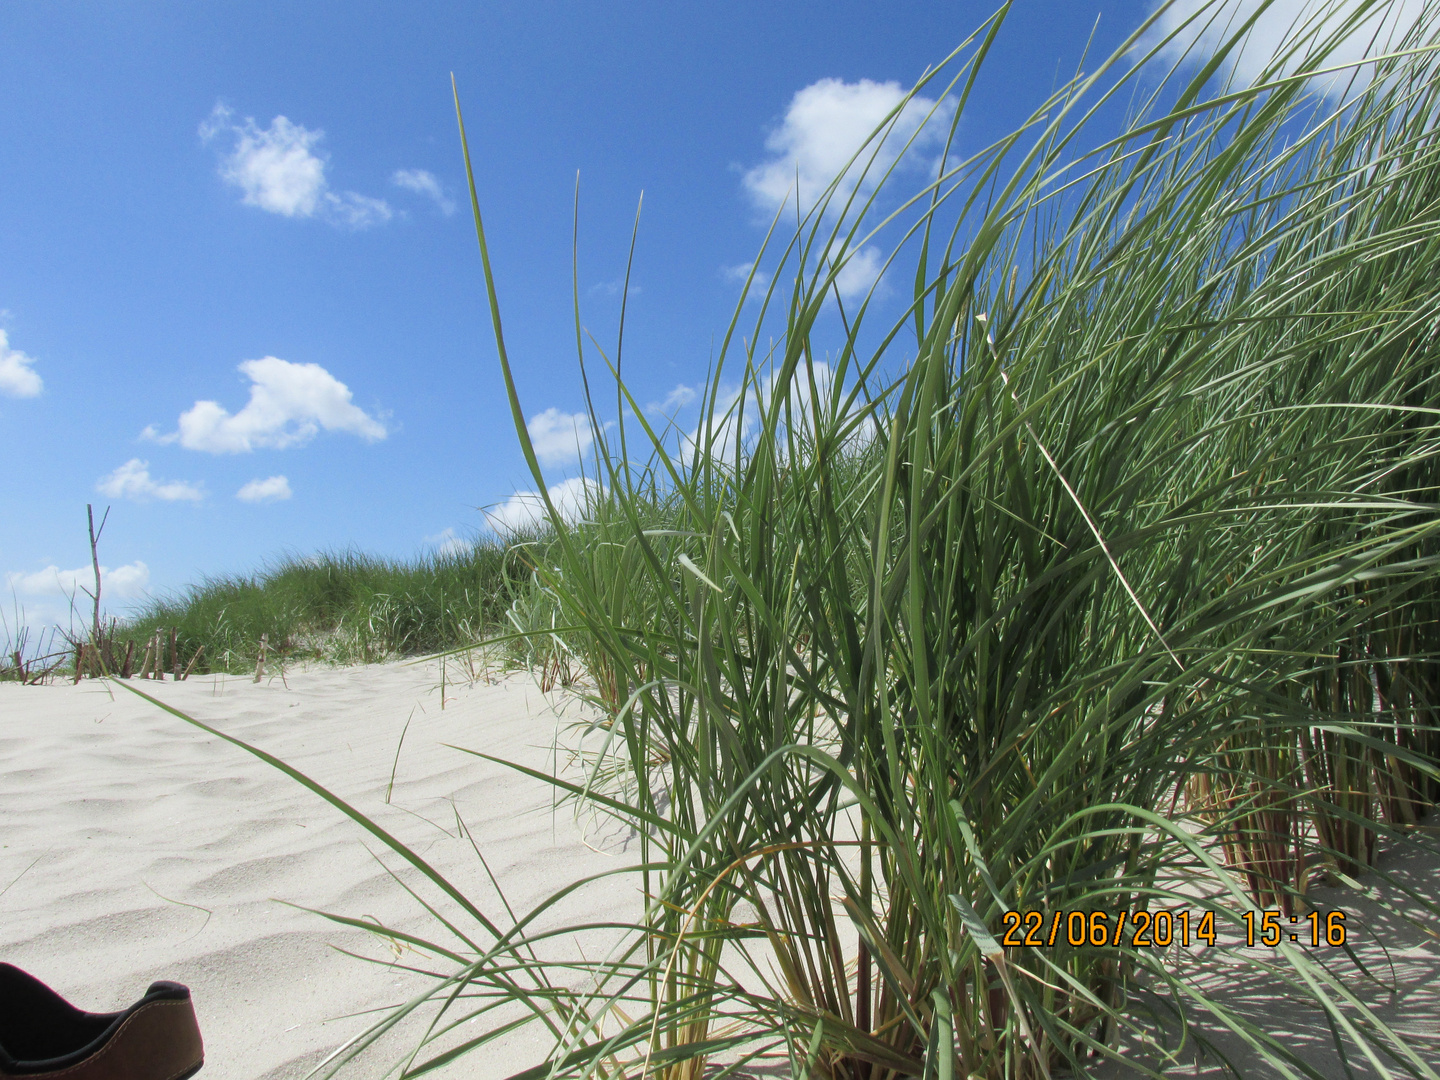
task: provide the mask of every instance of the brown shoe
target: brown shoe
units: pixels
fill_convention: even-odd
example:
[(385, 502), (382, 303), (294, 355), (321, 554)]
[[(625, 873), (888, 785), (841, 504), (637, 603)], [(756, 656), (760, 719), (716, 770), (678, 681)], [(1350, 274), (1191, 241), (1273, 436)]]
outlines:
[(152, 982), (145, 996), (122, 1012), (92, 1013), (80, 1010), (33, 976), (7, 963), (0, 963), (0, 1078), (22, 1077), (32, 1080), (184, 1080), (198, 1072), (203, 1063), (203, 1047), (188, 988), (175, 982)]

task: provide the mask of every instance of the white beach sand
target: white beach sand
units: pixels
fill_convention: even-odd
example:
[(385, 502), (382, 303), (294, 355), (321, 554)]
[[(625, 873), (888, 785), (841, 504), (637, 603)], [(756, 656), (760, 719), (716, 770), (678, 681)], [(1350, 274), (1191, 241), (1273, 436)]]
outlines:
[[(266, 763), (120, 689), (86, 681), (78, 686), (0, 687), (0, 958), (28, 969), (85, 1009), (110, 1010), (128, 1005), (156, 978), (190, 985), (206, 1045), (206, 1080), (301, 1077), (372, 1018), (353, 1014), (401, 1002), (429, 984), (422, 976), (344, 956), (336, 947), (413, 964), (417, 955), (276, 900), (362, 918), (442, 941), (443, 932), (366, 850), (379, 853), (411, 883), (417, 876), (340, 811)], [(216, 677), (134, 684), (217, 728), (266, 750), (328, 787), (431, 861), (498, 923), (506, 923), (503, 907), (455, 819), (460, 815), (518, 912), (578, 877), (628, 865), (638, 856), (612, 826), (608, 838), (584, 837), (569, 807), (553, 812), (548, 785), (443, 745), (450, 742), (542, 769), (550, 769), (557, 725), (566, 724), (528, 675), (448, 685), (442, 711), (437, 663), (298, 671), (254, 685), (248, 678)], [(1341, 956), (1326, 960), (1350, 990), (1378, 1006), (1440, 1070), (1440, 922), (1427, 915), (1420, 931), (1347, 891), (1323, 898), (1354, 913), (1350, 938), (1377, 977), (1394, 983), (1395, 994), (1358, 976)], [(1296, 1006), (1280, 984), (1226, 967), (1226, 949), (1201, 959), (1200, 979), (1247, 1017), (1285, 1028), (1323, 1076), (1344, 1077), (1322, 1019)], [(462, 1060), (442, 1075), (501, 1078), (542, 1059), (549, 1044), (523, 1033)], [(641, 903), (633, 876), (588, 885), (555, 918), (634, 919)], [(1440, 904), (1440, 857), (1433, 849), (1396, 851), (1380, 866)], [(349, 1074), (377, 1077), (415, 1043), (415, 1028), (394, 1032)], [(1187, 1055), (1180, 1076), (1216, 1074)], [(1412, 912), (1416, 905), (1383, 885), (1380, 894)], [(1273, 1075), (1242, 1050), (1249, 1075)], [(1379, 1075), (1352, 1058), (1357, 1075)]]
[[(374, 1017), (337, 1018), (407, 1000), (429, 980), (342, 955), (332, 944), (371, 956), (393, 955), (377, 937), (275, 901), (367, 918), (456, 946), (370, 855), (367, 846), (412, 883), (419, 877), (336, 808), (259, 759), (117, 688), (86, 680), (77, 686), (0, 687), (0, 958), (30, 971), (84, 1009), (109, 1010), (127, 1006), (155, 979), (173, 979), (191, 987), (206, 1047), (208, 1080), (300, 1077)], [(634, 861), (636, 854), (608, 856), (587, 848), (569, 808), (553, 813), (548, 785), (442, 745), (447, 742), (546, 769), (558, 719), (529, 676), (448, 686), (445, 710), (440, 709), (438, 664), (299, 671), (255, 685), (248, 678), (197, 676), (183, 682), (135, 682), (153, 695), (288, 762), (361, 810), (436, 866), (497, 923), (507, 924), (502, 905), (455, 820), (458, 811), (518, 912), (578, 877)], [(473, 1053), (454, 1074), (502, 1077), (544, 1058), (545, 1044), (521, 1035), (498, 1053)], [(589, 887), (563, 913), (633, 918), (641, 903), (631, 879)], [(354, 1075), (379, 1076), (414, 1040), (397, 1032)], [(393, 765), (396, 770), (390, 806), (384, 801)], [(413, 712), (397, 761), (396, 746)]]
[[(1310, 947), (1310, 924), (1300, 915), (1296, 925), (1281, 924), (1283, 938), (1299, 943), (1292, 947), (1324, 965), (1334, 982), (1321, 982), (1332, 1001), (1363, 1005), (1377, 1021), (1399, 1035), (1423, 1065), (1440, 1074), (1440, 918), (1424, 907), (1440, 908), (1440, 836), (1432, 816), (1412, 844), (1392, 845), (1381, 853), (1376, 871), (1363, 878), (1364, 894), (1348, 888), (1314, 887), (1308, 898), (1319, 912), (1344, 911), (1350, 951), (1363, 965), (1362, 971), (1343, 949)], [(1262, 946), (1244, 947), (1241, 929), (1232, 926), (1217, 933), (1218, 948), (1193, 947), (1174, 970), (1185, 975), (1196, 990), (1221, 1003), (1240, 1023), (1258, 1026), (1278, 1039), (1320, 1075), (1335, 1080), (1383, 1076), (1352, 1038), (1341, 1031), (1343, 1062), (1324, 1014), (1288, 984), (1300, 981), (1280, 951)], [(1283, 1075), (1217, 1019), (1194, 1009), (1195, 1030), (1255, 1080)], [(1168, 1068), (1153, 1056), (1133, 1052), (1133, 1041), (1121, 1041), (1128, 1055), (1178, 1077), (1218, 1080), (1230, 1074), (1214, 1055), (1198, 1060), (1192, 1042)], [(1396, 1077), (1410, 1075), (1406, 1066), (1382, 1054), (1378, 1061)], [(1114, 1065), (1101, 1070), (1107, 1080), (1130, 1074)], [(1170, 1024), (1169, 1047), (1180, 1049), (1174, 1026)], [(1153, 1033), (1137, 1008), (1130, 1014)]]

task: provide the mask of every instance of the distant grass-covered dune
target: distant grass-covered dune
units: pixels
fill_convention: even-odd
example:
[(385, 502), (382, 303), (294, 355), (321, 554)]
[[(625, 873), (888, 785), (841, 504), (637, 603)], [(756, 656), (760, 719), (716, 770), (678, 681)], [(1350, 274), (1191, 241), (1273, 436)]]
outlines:
[[(165, 638), (167, 671), (194, 663), (193, 672), (253, 670), (264, 638), (269, 654), (276, 659), (358, 663), (461, 647), (500, 629), (518, 583), (529, 577), (523, 547), (489, 539), (463, 550), (432, 554), (407, 562), (347, 551), (307, 556), (287, 555), (253, 574), (209, 578), (173, 596), (156, 600), (134, 617), (114, 627), (109, 650), (111, 666), (119, 671), (128, 652), (131, 670), (138, 672), (146, 647), (158, 632)], [(175, 630), (176, 655), (169, 654), (169, 634)]]

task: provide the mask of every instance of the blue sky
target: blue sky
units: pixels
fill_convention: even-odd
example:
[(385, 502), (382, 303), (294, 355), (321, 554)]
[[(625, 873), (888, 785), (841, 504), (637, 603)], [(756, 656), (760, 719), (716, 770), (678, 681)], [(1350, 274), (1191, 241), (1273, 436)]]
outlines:
[[(252, 571), (276, 555), (351, 547), (402, 558), (486, 530), (483, 508), (513, 517), (512, 495), (530, 488), (494, 355), (450, 94), (452, 70), (460, 89), (521, 400), (554, 484), (574, 475), (578, 384), (571, 303), (572, 199), (580, 172), (579, 279), (583, 321), (602, 343), (613, 344), (635, 203), (645, 192), (626, 328), (625, 374), (638, 399), (684, 414), (740, 295), (734, 269), (755, 258), (777, 195), (800, 170), (803, 189), (869, 130), (871, 120), (992, 12), (972, 2), (480, 3), (347, 3), (28, 3), (0, 9), (0, 439), (0, 567), (11, 626), (18, 607), (32, 624), (64, 616), (64, 587), (88, 561), (84, 505), (112, 506), (101, 549), (113, 611), (211, 575)], [(1094, 54), (1104, 56), (1145, 18), (1148, 1), (1017, 2), (959, 131), (964, 148), (977, 148), (1016, 124), (1076, 65), (1098, 15)]]

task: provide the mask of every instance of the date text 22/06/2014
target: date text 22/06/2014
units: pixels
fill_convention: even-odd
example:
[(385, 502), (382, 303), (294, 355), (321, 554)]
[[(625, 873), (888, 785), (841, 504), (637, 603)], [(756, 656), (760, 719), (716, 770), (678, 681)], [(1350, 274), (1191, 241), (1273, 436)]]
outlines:
[[(1102, 911), (1058, 911), (1048, 914), (1038, 911), (1006, 911), (1002, 917), (1004, 930), (1002, 944), (1008, 947), (1047, 947), (1063, 943), (1074, 947), (1091, 946), (1168, 947), (1173, 944), (1189, 947), (1192, 941), (1213, 947), (1217, 942), (1214, 911), (1181, 909), (1113, 913)], [(1327, 912), (1313, 911), (1303, 916), (1286, 916), (1275, 910), (1242, 912), (1245, 945), (1275, 948), (1286, 942), (1314, 947), (1327, 946), (1340, 947), (1346, 944), (1345, 912), (1338, 910)]]

